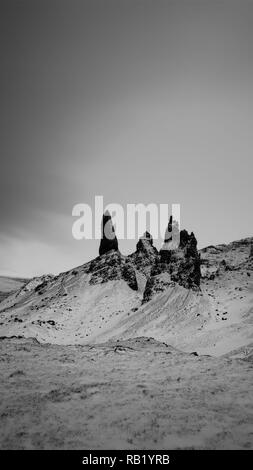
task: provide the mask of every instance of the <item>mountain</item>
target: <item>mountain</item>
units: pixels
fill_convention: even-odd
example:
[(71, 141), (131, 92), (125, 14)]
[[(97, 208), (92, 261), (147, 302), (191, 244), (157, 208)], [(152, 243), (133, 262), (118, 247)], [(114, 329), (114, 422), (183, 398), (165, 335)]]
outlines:
[[(184, 230), (179, 233), (179, 246), (175, 246), (171, 236), (172, 220), (168, 225), (161, 250), (154, 248), (151, 234), (146, 231), (137, 243), (135, 252), (128, 256), (121, 255), (109, 214), (102, 220), (102, 236), (99, 256), (87, 263), (56, 276), (46, 275), (15, 284), (5, 279), (8, 295), (0, 303), (1, 394), (0, 407), (1, 424), (0, 443), (2, 449), (191, 449), (251, 449), (252, 443), (253, 277), (253, 237), (225, 245), (210, 246), (198, 251), (195, 235)], [(107, 221), (112, 238), (107, 242), (104, 229)]]
[[(58, 344), (97, 344), (108, 340), (125, 339), (142, 336), (155, 338), (187, 352), (195, 351), (215, 355), (219, 355), (251, 343), (253, 339), (252, 319), (253, 285), (253, 271), (251, 249), (253, 238), (248, 238), (225, 245), (211, 246), (198, 251), (195, 235), (184, 230), (180, 232), (180, 243), (177, 249), (166, 251), (164, 245), (159, 253), (153, 245), (152, 236), (147, 232), (138, 241), (135, 253), (125, 257), (119, 252), (116, 240), (107, 246), (103, 239), (103, 254), (91, 261), (71, 270), (55, 276), (47, 275), (30, 280), (0, 303), (0, 336), (21, 336), (27, 338), (32, 337), (43, 343), (48, 342)], [(170, 242), (166, 231), (165, 244)]]

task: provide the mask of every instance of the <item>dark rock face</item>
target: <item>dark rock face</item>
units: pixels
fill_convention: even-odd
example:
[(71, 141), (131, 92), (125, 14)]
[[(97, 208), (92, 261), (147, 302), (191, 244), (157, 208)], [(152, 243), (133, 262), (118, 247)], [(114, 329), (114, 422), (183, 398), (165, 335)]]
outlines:
[(136, 246), (136, 250), (139, 252), (141, 251), (145, 252), (149, 252), (150, 251), (150, 247), (153, 247), (153, 239), (150, 233), (146, 231), (143, 235), (139, 240)]
[(138, 286), (134, 268), (131, 262), (118, 251), (113, 250), (103, 255), (96, 258), (90, 262), (89, 272), (91, 275), (89, 282), (92, 285), (104, 283), (109, 281), (118, 280), (125, 280), (131, 289), (138, 290)]
[(145, 232), (138, 242), (136, 246), (136, 251), (132, 254), (127, 257), (132, 263), (136, 269), (142, 273), (147, 277), (149, 276), (152, 265), (154, 264), (158, 255), (158, 251), (153, 245), (153, 238), (149, 232)]
[(161, 262), (168, 263), (170, 262), (171, 256), (171, 252), (176, 250), (180, 244), (181, 238), (179, 231), (178, 223), (175, 220), (174, 222), (171, 215), (169, 221), (169, 222), (165, 232), (164, 243), (159, 253)]
[(134, 290), (138, 290), (138, 284), (137, 282), (135, 270), (133, 265), (130, 260), (126, 259), (125, 262), (122, 267), (122, 276), (129, 286), (131, 288)]
[(187, 231), (188, 230), (184, 230), (180, 231), (180, 248), (185, 248), (189, 242), (191, 237), (193, 236), (193, 239), (196, 240), (193, 233), (192, 232), (190, 236)]
[(106, 282), (112, 280), (121, 279), (121, 254), (117, 251), (112, 251), (100, 256), (99, 256), (90, 262), (89, 272), (91, 275), (89, 283), (92, 284), (98, 284)]
[(164, 270), (162, 263), (157, 259), (151, 270), (150, 276), (147, 281), (143, 295), (142, 303), (148, 302), (154, 295), (162, 292), (168, 288), (173, 286), (174, 284), (171, 279), (169, 273)]
[[(179, 247), (172, 249), (168, 248), (174, 246), (167, 243), (171, 243), (171, 238), (168, 237), (168, 230), (166, 230), (165, 237), (165, 242), (156, 260), (151, 269), (150, 276), (147, 282), (143, 298), (143, 302), (150, 300), (154, 294), (163, 291), (169, 286), (173, 286), (177, 283), (182, 286), (188, 289), (199, 290), (201, 274), (200, 269), (200, 257), (197, 250), (197, 241), (193, 233), (189, 234), (186, 230), (180, 231), (180, 242)], [(171, 218), (169, 223), (172, 227)]]
[(197, 241), (195, 237), (193, 231), (190, 235), (186, 230), (180, 231), (180, 244), (178, 249), (171, 252), (171, 256), (169, 264), (169, 271), (171, 275), (172, 280), (179, 283), (181, 285), (186, 288), (199, 289), (201, 275), (200, 268), (200, 257), (197, 248)]
[(250, 258), (253, 258), (253, 243), (251, 243), (250, 250), (250, 256), (249, 254)]
[(172, 240), (172, 216), (170, 216), (169, 222), (165, 233), (164, 242), (166, 243)]
[(100, 256), (112, 250), (117, 251), (118, 249), (118, 241), (116, 236), (115, 233), (114, 227), (112, 223), (111, 216), (107, 210), (103, 216), (102, 221), (101, 233), (102, 232), (100, 245), (99, 250), (99, 254)]

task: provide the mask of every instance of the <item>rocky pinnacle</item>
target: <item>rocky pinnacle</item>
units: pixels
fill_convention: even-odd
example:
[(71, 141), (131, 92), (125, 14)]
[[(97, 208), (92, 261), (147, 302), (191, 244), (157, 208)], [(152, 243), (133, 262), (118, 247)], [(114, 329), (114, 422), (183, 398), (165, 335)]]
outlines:
[(102, 219), (101, 228), (101, 240), (99, 250), (99, 254), (100, 256), (112, 250), (118, 251), (118, 241), (115, 232), (110, 213), (107, 210), (103, 215)]

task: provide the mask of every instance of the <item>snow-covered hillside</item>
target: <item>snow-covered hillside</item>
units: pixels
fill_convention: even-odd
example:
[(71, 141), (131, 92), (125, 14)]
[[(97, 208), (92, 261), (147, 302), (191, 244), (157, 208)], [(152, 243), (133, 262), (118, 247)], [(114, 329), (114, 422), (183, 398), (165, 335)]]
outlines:
[[(252, 239), (245, 239), (231, 244), (207, 248), (200, 251), (202, 276), (200, 289), (188, 289), (171, 280), (170, 274), (166, 271), (155, 276), (160, 290), (153, 291), (149, 301), (143, 302), (143, 292), (150, 275), (143, 271), (139, 256), (138, 263), (132, 263), (132, 257), (125, 257), (118, 252), (111, 251), (82, 266), (56, 276), (45, 276), (31, 280), (0, 303), (0, 336), (19, 336), (36, 338), (41, 342), (48, 342), (58, 344), (91, 344), (117, 338), (129, 338), (139, 336), (148, 336), (175, 346), (182, 350), (219, 355), (242, 346), (250, 344), (253, 340), (252, 314), (253, 304), (253, 271), (252, 260), (249, 256)], [(147, 270), (147, 259), (145, 259), (145, 270)]]

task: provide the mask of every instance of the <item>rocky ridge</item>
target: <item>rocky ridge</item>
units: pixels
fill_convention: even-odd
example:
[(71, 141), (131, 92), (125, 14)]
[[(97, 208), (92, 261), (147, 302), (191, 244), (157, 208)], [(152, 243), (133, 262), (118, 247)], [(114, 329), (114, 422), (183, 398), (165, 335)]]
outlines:
[[(173, 225), (171, 216), (165, 233), (164, 244), (159, 252), (154, 246), (152, 235), (146, 231), (137, 243), (135, 252), (128, 256), (123, 256), (118, 249), (118, 243), (111, 217), (108, 211), (103, 215), (102, 222), (102, 234), (98, 257), (91, 261), (89, 265), (89, 272), (91, 275), (89, 282), (91, 285), (110, 281), (124, 279), (132, 290), (138, 290), (140, 287), (140, 275), (144, 276), (143, 302), (147, 302), (157, 293), (161, 292), (169, 286), (173, 286), (177, 283), (185, 288), (190, 289), (198, 290), (200, 285), (200, 257), (197, 250), (197, 241), (193, 233), (189, 234), (186, 230), (182, 230), (179, 235), (179, 247), (173, 247), (172, 242), (172, 235)], [(105, 233), (105, 226), (110, 238), (108, 239)]]
[[(128, 256), (122, 255), (116, 245), (112, 248), (104, 243), (105, 253), (89, 262), (55, 276), (50, 275), (32, 279), (15, 292), (6, 297), (0, 304), (0, 336), (20, 336), (37, 338), (41, 342), (48, 342), (58, 344), (93, 344), (116, 338), (129, 338), (139, 336), (152, 336), (156, 339), (164, 341), (185, 351), (194, 350), (218, 354), (250, 343), (253, 339), (251, 323), (252, 309), (252, 296), (253, 264), (250, 249), (253, 239), (249, 238), (226, 245), (204, 248), (198, 252), (195, 235), (184, 230), (180, 232), (179, 247), (173, 247), (170, 233), (171, 221), (169, 221), (164, 243), (160, 252), (154, 247), (151, 235), (147, 231), (138, 241), (135, 252)], [(164, 250), (168, 243), (171, 250)]]

